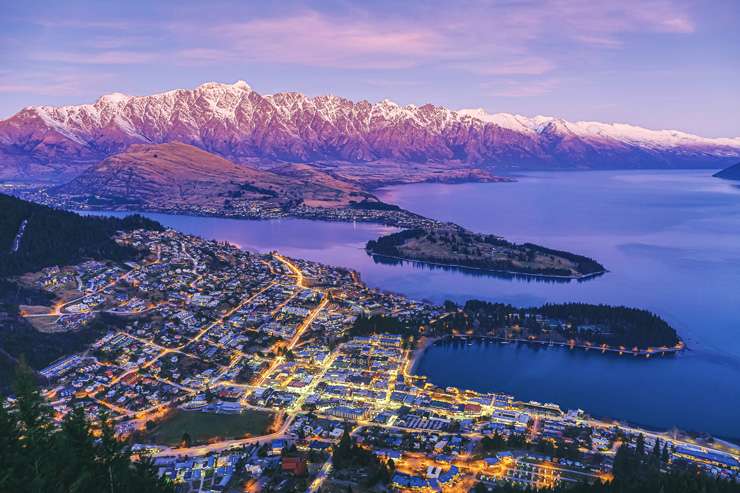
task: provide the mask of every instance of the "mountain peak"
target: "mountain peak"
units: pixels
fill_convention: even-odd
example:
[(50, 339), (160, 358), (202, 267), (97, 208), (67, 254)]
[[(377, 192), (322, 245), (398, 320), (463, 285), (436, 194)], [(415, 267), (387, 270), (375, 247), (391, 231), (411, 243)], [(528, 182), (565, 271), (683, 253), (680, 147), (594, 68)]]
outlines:
[(243, 80), (239, 80), (232, 84), (216, 82), (213, 81), (204, 83), (198, 86), (195, 90), (212, 90), (235, 89), (245, 91), (250, 91), (252, 90), (248, 83)]
[(506, 113), (489, 114), (483, 109), (453, 111), (433, 104), (402, 106), (387, 99), (374, 103), (329, 96), (308, 97), (300, 93), (283, 92), (267, 96), (254, 92), (245, 81), (230, 83), (207, 82), (194, 89), (182, 89), (146, 96), (129, 96), (117, 92), (101, 97), (96, 104), (28, 109), (0, 122), (0, 178), (38, 178), (40, 168), (53, 180), (62, 171), (74, 174), (90, 165), (139, 142), (154, 144), (181, 141), (236, 162), (295, 163), (335, 162), (412, 164), (416, 166), (459, 165), (483, 168), (632, 168), (719, 167), (740, 157), (740, 139), (711, 139), (674, 131), (657, 131), (624, 124), (567, 121), (553, 117), (529, 117)]
[(112, 92), (114, 93), (107, 94), (100, 97), (97, 102), (101, 103), (114, 104), (124, 103), (130, 100), (131, 96), (118, 92)]

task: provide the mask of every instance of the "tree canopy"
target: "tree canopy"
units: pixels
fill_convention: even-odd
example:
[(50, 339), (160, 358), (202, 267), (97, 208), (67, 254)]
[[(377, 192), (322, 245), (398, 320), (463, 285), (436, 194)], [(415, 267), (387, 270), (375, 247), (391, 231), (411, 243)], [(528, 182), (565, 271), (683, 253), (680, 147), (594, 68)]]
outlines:
[(137, 253), (133, 249), (117, 244), (111, 237), (118, 231), (127, 231), (140, 228), (151, 229), (163, 229), (160, 224), (137, 214), (123, 218), (95, 216), (82, 216), (72, 212), (60, 210), (22, 200), (8, 195), (0, 194), (0, 245), (0, 277), (38, 270), (47, 266), (73, 264), (87, 258), (113, 260), (124, 260), (132, 257)]
[(174, 488), (168, 481), (157, 477), (156, 471), (150, 462), (145, 460), (133, 462), (129, 451), (125, 444), (116, 439), (111, 421), (107, 415), (101, 413), (94, 434), (93, 425), (80, 407), (74, 409), (58, 423), (54, 420), (53, 411), (40, 392), (30, 369), (22, 365), (16, 373), (15, 391), (16, 397), (15, 402), (9, 403), (0, 398), (0, 491), (22, 493), (97, 493), (104, 492), (127, 493), (174, 493)]

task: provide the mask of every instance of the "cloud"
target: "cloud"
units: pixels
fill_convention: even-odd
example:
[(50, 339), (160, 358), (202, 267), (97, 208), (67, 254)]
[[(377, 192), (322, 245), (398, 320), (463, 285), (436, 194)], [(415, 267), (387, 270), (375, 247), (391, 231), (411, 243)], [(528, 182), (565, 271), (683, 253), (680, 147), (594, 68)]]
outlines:
[(100, 50), (129, 50), (135, 47), (140, 50), (145, 47), (149, 47), (156, 44), (156, 38), (153, 36), (125, 34), (127, 35), (114, 35), (106, 34), (93, 37), (85, 45)]
[(572, 37), (581, 43), (598, 47), (611, 48), (617, 48), (622, 46), (623, 42), (620, 40), (610, 36), (587, 34), (576, 34)]
[(445, 45), (444, 37), (430, 29), (407, 24), (380, 23), (366, 19), (347, 19), (333, 18), (314, 11), (307, 11), (288, 17), (271, 17), (213, 26), (206, 31), (206, 41), (216, 45), (208, 47), (187, 48), (178, 52), (179, 58), (196, 62), (212, 62), (239, 59), (246, 61), (292, 64), (324, 67), (390, 69), (409, 67), (436, 57), (452, 56), (453, 48)]
[(493, 96), (514, 98), (539, 96), (547, 94), (556, 89), (560, 82), (558, 79), (544, 79), (528, 81), (505, 79), (494, 82), (486, 82), (481, 84), (480, 87)]
[(455, 65), (457, 68), (481, 75), (494, 76), (505, 75), (503, 76), (520, 75), (541, 75), (549, 72), (555, 69), (556, 65), (553, 61), (538, 57), (523, 57), (509, 60), (505, 60), (499, 63), (484, 62), (470, 63), (464, 63)]
[(343, 2), (328, 8), (320, 3), (309, 6), (302, 1), (260, 8), (250, 5), (229, 6), (216, 4), (208, 12), (183, 6), (180, 10), (163, 14), (155, 9), (143, 20), (125, 16), (106, 18), (102, 16), (30, 19), (32, 23), (43, 28), (50, 40), (55, 34), (63, 43), (44, 46), (28, 55), (34, 60), (86, 65), (94, 64), (115, 65), (173, 62), (180, 65), (202, 65), (222, 63), (269, 63), (343, 69), (393, 70), (420, 67), (446, 68), (484, 76), (542, 76), (567, 63), (573, 49), (582, 46), (597, 49), (619, 49), (632, 33), (689, 34), (695, 29), (686, 0), (622, 0), (611, 2), (587, 0), (543, 0), (538, 2), (503, 0), (469, 0), (462, 5), (431, 0), (427, 2), (410, 2), (391, 8), (377, 8), (370, 4)]
[(73, 64), (92, 65), (94, 64), (109, 65), (143, 64), (152, 62), (162, 59), (161, 55), (155, 52), (117, 50), (106, 50), (104, 51), (59, 51), (37, 52), (29, 54), (32, 60)]
[(625, 37), (633, 33), (653, 32), (658, 33), (688, 34), (694, 32), (695, 28), (687, 3), (677, 0), (623, 0), (612, 2), (602, 2), (587, 0), (551, 0), (545, 10), (552, 22), (565, 32), (571, 32), (571, 39), (582, 44), (612, 48), (622, 46)]
[(214, 63), (240, 61), (351, 69), (400, 69), (429, 66), (443, 67), (485, 76), (542, 75), (553, 71), (571, 56), (574, 47), (582, 46), (598, 49), (619, 49), (630, 35), (637, 33), (689, 34), (695, 29), (686, 4), (680, 0), (621, 0), (617, 2), (595, 2), (591, 0), (546, 0), (541, 2), (471, 1), (461, 7), (443, 2), (424, 4), (406, 4), (403, 14), (359, 7), (322, 11), (306, 8), (285, 13), (256, 16), (234, 14), (235, 21), (209, 23), (180, 21), (170, 25), (178, 38), (192, 41), (175, 54), (180, 63)]
[(400, 80), (390, 79), (375, 78), (366, 80), (366, 83), (371, 86), (378, 87), (417, 87), (423, 84), (421, 81), (413, 80)]
[(74, 96), (85, 95), (92, 89), (98, 88), (102, 84), (109, 83), (114, 80), (113, 74), (101, 73), (81, 73), (77, 71), (32, 71), (21, 74), (6, 71), (0, 73), (0, 93), (23, 93), (47, 96)]
[(696, 30), (694, 24), (688, 17), (682, 16), (672, 17), (663, 19), (660, 24), (660, 30), (667, 32), (680, 33), (692, 33)]
[[(470, 0), (461, 5), (439, 0), (406, 3), (382, 9), (370, 4), (343, 2), (327, 7), (319, 3), (309, 6), (299, 0), (294, 3), (258, 8), (251, 5), (215, 5), (205, 13), (200, 9), (188, 8), (162, 13), (144, 12), (131, 17), (97, 15), (34, 19), (28, 21), (44, 30), (44, 35), (18, 44), (12, 55), (34, 64), (34, 68), (46, 68), (50, 63), (80, 67), (100, 65), (108, 72), (115, 66), (138, 65), (154, 67), (164, 65), (211, 67), (274, 64), (336, 70), (366, 70), (376, 86), (390, 80), (389, 85), (401, 85), (393, 79), (444, 76), (471, 76), (475, 82), (486, 81), (495, 94), (510, 97), (543, 94), (557, 87), (556, 78), (599, 59), (601, 50), (622, 50), (632, 35), (648, 33), (659, 36), (688, 35), (696, 29), (687, 0), (622, 0), (610, 2), (587, 0)], [(5, 84), (5, 90), (23, 90), (26, 84), (14, 82)], [(399, 72), (388, 76), (381, 71)]]
[(97, 19), (93, 20), (77, 18), (33, 18), (32, 23), (41, 27), (49, 29), (82, 29), (87, 30), (94, 29), (117, 30), (129, 30), (133, 27), (133, 23), (123, 20), (101, 20)]

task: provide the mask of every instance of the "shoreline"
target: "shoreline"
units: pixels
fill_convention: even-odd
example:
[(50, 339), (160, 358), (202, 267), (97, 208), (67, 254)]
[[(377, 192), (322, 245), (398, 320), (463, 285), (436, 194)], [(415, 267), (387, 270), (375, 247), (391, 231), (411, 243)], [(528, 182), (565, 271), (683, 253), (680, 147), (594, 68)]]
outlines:
[[(201, 218), (208, 218), (251, 221), (266, 221), (288, 219), (337, 223), (337, 222), (350, 224), (356, 222), (367, 224), (404, 229), (409, 227), (401, 225), (399, 222), (378, 220), (371, 218), (366, 219), (360, 218), (345, 219), (332, 216), (321, 217), (317, 215), (313, 215), (309, 214), (305, 215), (294, 214), (276, 215), (229, 215), (225, 214), (201, 212), (189, 210), (129, 209), (87, 208), (76, 207), (72, 208), (63, 207), (58, 209), (74, 212), (80, 214), (85, 214), (102, 215), (108, 213), (132, 215), (159, 214), (163, 215), (178, 216)], [(424, 220), (435, 221), (430, 219), (423, 218)]]
[[(593, 349), (603, 353), (609, 352), (621, 354), (630, 354), (649, 357), (653, 355), (677, 354), (687, 348), (684, 341), (679, 338), (680, 347), (667, 347), (640, 349), (632, 349), (617, 347), (582, 344), (572, 344), (565, 342), (546, 341), (517, 338), (513, 339), (487, 335), (475, 335), (474, 337), (485, 338), (502, 342), (511, 342), (557, 346), (583, 349), (587, 351)], [(607, 269), (577, 277), (528, 273), (472, 267), (454, 264), (444, 264), (374, 253), (365, 247), (364, 249), (369, 255), (395, 259), (407, 262), (416, 262), (429, 265), (455, 269), (462, 271), (468, 270), (483, 273), (504, 274), (516, 277), (556, 282), (585, 281), (609, 272)], [(348, 221), (329, 220), (291, 216), (286, 216), (275, 218), (228, 217), (217, 215), (178, 213), (139, 211), (141, 213), (160, 214), (178, 216), (203, 217), (212, 217), (225, 219), (250, 220), (294, 219), (311, 221), (344, 222)], [(418, 361), (428, 346), (446, 337), (459, 337), (464, 338), (468, 336), (445, 336), (432, 338), (423, 337), (432, 341), (425, 342), (421, 352), (416, 351), (409, 372), (413, 372), (418, 365)], [(84, 214), (88, 212), (94, 215), (107, 212), (124, 213), (129, 211), (78, 210), (72, 211)], [(355, 279), (360, 279), (360, 273), (350, 268), (339, 266), (334, 266), (355, 272)], [(361, 221), (367, 224), (373, 224), (385, 226), (389, 225), (372, 221)]]
[(409, 375), (420, 376), (415, 373), (420, 362), (427, 349), (439, 341), (444, 339), (444, 337), (434, 337), (422, 336), (419, 340), (416, 347), (410, 356), (408, 365), (405, 373)]
[[(215, 213), (201, 213), (194, 211), (180, 211), (148, 209), (130, 209), (64, 208), (71, 211), (82, 214), (91, 213), (95, 215), (101, 215), (106, 213), (131, 214), (159, 214), (176, 216), (213, 218), (250, 221), (265, 221), (285, 219), (291, 219), (337, 223), (352, 223), (357, 222), (386, 227), (398, 228), (402, 230), (409, 228), (398, 222), (369, 219), (365, 220), (354, 218), (350, 220), (337, 218), (333, 216), (322, 217), (313, 215), (302, 215), (290, 214), (275, 216), (226, 215)], [(433, 262), (433, 261), (394, 256), (374, 252), (364, 248), (369, 255), (410, 262), (417, 262), (429, 265), (460, 270), (468, 270), (483, 273), (502, 274), (535, 278), (546, 280), (563, 281), (584, 281), (609, 273), (608, 269), (580, 275), (566, 275), (542, 274), (519, 271), (469, 266), (458, 264)], [(420, 216), (424, 220), (436, 222), (436, 220)]]
[[(44, 205), (81, 214), (102, 215), (106, 213), (127, 214), (160, 214), (177, 216), (204, 217), (238, 220), (257, 221), (266, 221), (278, 219), (294, 219), (314, 221), (373, 224), (384, 227), (391, 227), (401, 229), (425, 228), (442, 224), (439, 220), (427, 217), (376, 198), (380, 203), (395, 207), (391, 209), (366, 209), (349, 204), (339, 207), (312, 207), (304, 205), (290, 209), (274, 208), (268, 213), (238, 213), (228, 214), (225, 210), (215, 211), (196, 210), (188, 208), (165, 209), (149, 205), (139, 206), (132, 204), (109, 205), (77, 203), (68, 201), (55, 204), (37, 200), (19, 193), (16, 197)], [(427, 265), (475, 272), (527, 277), (535, 279), (558, 281), (585, 281), (606, 274), (608, 269), (577, 275), (561, 275), (471, 266), (394, 256), (374, 252), (366, 248), (367, 253), (371, 255), (404, 261), (422, 263)], [(486, 183), (504, 183), (517, 180), (502, 179)], [(449, 223), (460, 229), (465, 229), (456, 224)], [(571, 252), (564, 252), (573, 255), (578, 255)], [(381, 188), (389, 186), (385, 184)]]
[[(439, 342), (447, 340), (456, 340), (466, 341), (472, 339), (501, 340), (505, 339), (482, 335), (451, 335), (438, 337), (423, 337), (410, 357), (407, 376), (424, 379), (431, 384), (437, 386), (434, 382), (430, 382), (427, 375), (420, 374), (415, 372), (422, 357), (429, 347)], [(599, 415), (588, 413), (589, 421), (598, 421), (603, 425), (609, 425), (616, 426), (649, 436), (657, 437), (664, 440), (668, 440), (672, 433), (668, 428), (657, 425), (649, 425), (621, 418), (605, 415)], [(718, 435), (712, 434), (712, 438), (726, 448), (731, 449), (729, 453), (740, 453), (740, 437), (735, 437), (728, 435)], [(684, 429), (680, 429), (675, 426), (673, 427), (680, 436), (692, 438), (699, 436), (700, 432)], [(686, 349), (685, 345), (680, 349), (674, 348), (669, 355), (675, 355)], [(574, 346), (585, 350), (594, 349), (602, 352), (600, 347)], [(539, 341), (507, 339), (511, 342), (543, 342)], [(505, 392), (500, 390), (480, 391), (481, 392)], [(708, 444), (696, 444), (707, 448)]]
[(635, 348), (630, 349), (626, 348), (601, 345), (590, 345), (582, 343), (572, 343), (544, 340), (517, 338), (507, 338), (496, 336), (481, 334), (477, 335), (451, 335), (435, 338), (435, 342), (445, 340), (455, 341), (454, 340), (466, 341), (470, 339), (477, 339), (488, 340), (503, 343), (521, 343), (533, 345), (550, 346), (556, 346), (560, 348), (581, 349), (588, 351), (592, 350), (604, 354), (608, 352), (613, 353), (637, 356), (645, 356), (646, 359), (652, 356), (675, 355), (687, 350), (686, 344), (681, 339), (677, 347), (662, 347), (654, 348), (650, 347), (645, 349)]

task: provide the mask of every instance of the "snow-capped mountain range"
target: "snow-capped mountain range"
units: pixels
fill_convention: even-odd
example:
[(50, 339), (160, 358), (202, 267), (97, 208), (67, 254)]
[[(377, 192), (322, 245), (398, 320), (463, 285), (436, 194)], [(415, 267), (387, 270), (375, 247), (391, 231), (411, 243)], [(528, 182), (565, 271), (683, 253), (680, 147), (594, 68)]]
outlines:
[(558, 118), (537, 116), (532, 118), (503, 113), (489, 114), (480, 109), (455, 111), (431, 104), (402, 106), (386, 100), (377, 103), (357, 102), (335, 96), (308, 97), (296, 92), (260, 95), (242, 80), (233, 84), (205, 83), (192, 90), (179, 89), (148, 96), (130, 96), (119, 93), (105, 95), (92, 104), (56, 107), (46, 106), (28, 107), (0, 123), (0, 178), (62, 178), (76, 175), (89, 165), (137, 143), (160, 143), (177, 141), (190, 144), (234, 161), (269, 165), (277, 162), (330, 163), (412, 163), (416, 166), (426, 163), (446, 163), (496, 169), (721, 167), (740, 158), (740, 137), (711, 139), (671, 130), (654, 131), (625, 124), (570, 122)]

